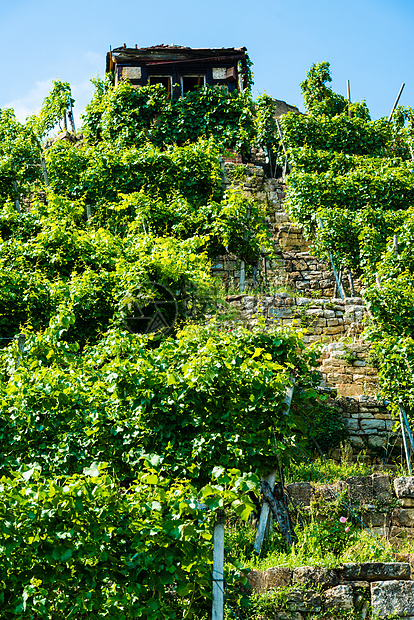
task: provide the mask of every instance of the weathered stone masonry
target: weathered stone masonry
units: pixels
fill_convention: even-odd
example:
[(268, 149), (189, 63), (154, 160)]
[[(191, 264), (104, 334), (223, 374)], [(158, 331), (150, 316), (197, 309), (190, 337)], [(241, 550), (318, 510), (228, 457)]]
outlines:
[[(368, 617), (368, 603), (375, 617), (385, 618), (393, 614), (398, 617), (414, 620), (414, 589), (412, 555), (406, 561), (383, 563), (372, 562), (359, 564), (353, 563), (343, 565), (334, 570), (304, 566), (294, 569), (283, 566), (276, 566), (263, 571), (251, 571), (247, 577), (254, 592), (266, 592), (273, 590), (282, 590), (284, 595), (280, 608), (270, 616), (262, 615), (260, 620), (309, 620), (321, 611), (330, 612), (335, 618), (335, 611), (355, 610), (361, 612), (361, 618)], [(322, 497), (327, 501), (335, 501), (334, 493), (345, 493), (348, 504), (361, 510), (364, 522), (377, 534), (388, 535), (396, 542), (412, 537), (414, 532), (414, 478), (397, 478), (394, 482), (394, 494), (391, 488), (389, 475), (377, 473), (366, 477), (355, 476), (334, 485), (315, 486), (305, 482), (292, 484), (287, 487), (292, 502), (303, 510), (309, 510), (313, 497)]]
[[(335, 288), (335, 280), (331, 266), (311, 255), (309, 250), (310, 244), (303, 236), (301, 229), (293, 225), (285, 211), (283, 204), (286, 188), (285, 184), (276, 179), (266, 178), (262, 167), (250, 164), (241, 166), (236, 164), (225, 163), (225, 183), (227, 187), (240, 186), (247, 197), (252, 197), (266, 206), (267, 220), (273, 240), (276, 256), (271, 259), (266, 259), (266, 279), (264, 275), (263, 265), (260, 265), (262, 282), (265, 278), (267, 289), (284, 287), (291, 290), (292, 294), (307, 296), (318, 293), (320, 297), (333, 297)], [(240, 262), (234, 255), (221, 256), (213, 266), (213, 274), (220, 276), (228, 286), (238, 287), (240, 272)], [(246, 281), (247, 286), (253, 286), (253, 280), (251, 276)], [(359, 283), (355, 282), (355, 290), (360, 291)]]

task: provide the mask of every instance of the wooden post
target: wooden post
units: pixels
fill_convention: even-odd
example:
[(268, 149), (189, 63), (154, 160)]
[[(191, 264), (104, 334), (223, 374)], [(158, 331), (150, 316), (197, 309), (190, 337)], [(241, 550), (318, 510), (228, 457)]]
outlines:
[[(270, 513), (270, 505), (266, 502), (264, 502), (261, 510), (259, 522), (254, 545), (254, 551), (258, 554), (260, 554), (263, 544), (265, 536), (267, 531)], [(277, 470), (273, 470), (264, 480), (269, 486), (272, 492), (274, 488), (277, 474)]]
[(245, 288), (245, 261), (242, 260), (240, 264), (240, 274), (239, 287), (241, 292), (243, 292)]
[(69, 97), (69, 109), (68, 114), (71, 126), (72, 132), (75, 133), (76, 133), (75, 126), (72, 103), (70, 95)]
[[(240, 269), (240, 274), (239, 287), (241, 292), (243, 292), (245, 288), (245, 279), (246, 265), (244, 260), (241, 260)], [(247, 225), (248, 225), (250, 218), (251, 211), (249, 206), (248, 208), (247, 206)], [(246, 234), (245, 232), (244, 237), (246, 239), (247, 232)]]
[[(258, 554), (260, 554), (265, 536), (268, 528), (268, 525), (271, 508), (268, 502), (264, 502), (262, 506), (254, 547), (254, 551)], [(295, 382), (295, 378), (292, 376), (290, 385), (286, 388), (285, 398), (283, 403), (286, 407), (286, 413), (289, 411), (293, 394)], [(276, 478), (278, 471), (274, 469), (264, 480), (269, 486), (272, 494), (274, 490)]]
[(212, 587), (212, 620), (223, 620), (224, 610), (224, 537), (225, 515), (224, 510), (219, 510), (217, 516), (217, 520), (215, 524), (213, 539), (214, 543), (213, 560)]

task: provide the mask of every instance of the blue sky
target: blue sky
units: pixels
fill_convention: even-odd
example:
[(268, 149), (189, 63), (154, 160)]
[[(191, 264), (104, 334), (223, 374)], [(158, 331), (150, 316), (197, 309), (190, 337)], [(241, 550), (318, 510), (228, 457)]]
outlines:
[(299, 83), (304, 79), (311, 63), (327, 60), (331, 63), (334, 90), (346, 95), (346, 80), (350, 79), (352, 100), (366, 100), (374, 119), (388, 115), (402, 82), (406, 84), (400, 103), (414, 107), (414, 85), (413, 64), (414, 0), (347, 0), (343, 3), (332, 0), (263, 0), (259, 3), (245, 0), (211, 0), (207, 2), (184, 0), (148, 2), (125, 0), (118, 3), (105, 0), (74, 0), (60, 3), (50, 0), (0, 0), (0, 37), (2, 52), (0, 107), (13, 107), (21, 120), (38, 109), (54, 78), (71, 82), (77, 118), (90, 98), (93, 90), (90, 79), (96, 75), (104, 76), (106, 51), (122, 45), (143, 47), (162, 43), (186, 45), (192, 47), (221, 47), (246, 46), (254, 65), (254, 95), (263, 92), (303, 108)]

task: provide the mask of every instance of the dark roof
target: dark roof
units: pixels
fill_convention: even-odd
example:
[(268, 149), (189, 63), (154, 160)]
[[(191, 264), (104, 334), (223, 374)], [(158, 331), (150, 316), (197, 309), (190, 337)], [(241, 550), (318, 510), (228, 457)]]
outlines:
[(188, 60), (206, 60), (224, 58), (245, 59), (246, 47), (228, 48), (192, 48), (184, 46), (174, 45), (157, 45), (152, 47), (136, 48), (120, 47), (112, 49), (112, 57), (115, 57), (117, 63), (130, 62), (134, 60), (149, 61), (172, 61), (172, 62)]

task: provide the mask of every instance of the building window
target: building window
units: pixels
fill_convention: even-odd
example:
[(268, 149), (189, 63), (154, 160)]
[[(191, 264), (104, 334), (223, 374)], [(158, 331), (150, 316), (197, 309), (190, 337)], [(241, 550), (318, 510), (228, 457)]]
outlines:
[(186, 75), (181, 77), (181, 91), (184, 96), (188, 92), (196, 90), (205, 86), (206, 82), (205, 75)]
[(166, 75), (150, 75), (148, 78), (150, 86), (151, 85), (160, 84), (170, 93), (172, 93), (172, 76)]

